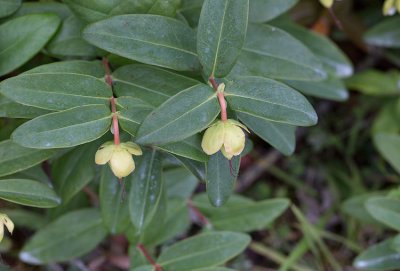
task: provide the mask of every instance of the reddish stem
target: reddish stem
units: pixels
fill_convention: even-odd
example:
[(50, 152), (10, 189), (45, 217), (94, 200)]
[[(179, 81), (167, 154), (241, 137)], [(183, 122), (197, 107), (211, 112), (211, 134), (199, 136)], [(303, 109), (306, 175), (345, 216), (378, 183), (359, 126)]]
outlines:
[(160, 266), (156, 263), (152, 257), (141, 243), (140, 242), (137, 246), (138, 249), (144, 254), (147, 259), (154, 267), (157, 271), (163, 271)]
[[(116, 110), (115, 99), (113, 95), (110, 99), (112, 112), (113, 114), (113, 118), (112, 116), (113, 121), (114, 139), (114, 143), (115, 145), (119, 145), (120, 144), (119, 129), (118, 123), (118, 119), (115, 113), (116, 113)], [(103, 58), (103, 66), (106, 73), (106, 81), (112, 90), (113, 88), (112, 82), (110, 74), (110, 69), (108, 61), (106, 58)]]
[(212, 226), (211, 225), (211, 224), (207, 218), (192, 204), (188, 199), (186, 202), (186, 204), (199, 218), (203, 223), (204, 224), (208, 227)]
[(339, 19), (336, 17), (335, 12), (334, 12), (332, 7), (328, 8), (328, 10), (332, 17), (336, 25), (339, 29), (343, 31), (343, 28), (341, 23)]
[[(227, 121), (226, 102), (224, 98), (224, 94), (222, 92), (218, 92), (217, 94), (219, 101), (221, 109), (221, 119), (223, 122)], [(218, 88), (218, 87), (213, 77), (210, 77), (209, 80), (213, 87), (217, 92)]]

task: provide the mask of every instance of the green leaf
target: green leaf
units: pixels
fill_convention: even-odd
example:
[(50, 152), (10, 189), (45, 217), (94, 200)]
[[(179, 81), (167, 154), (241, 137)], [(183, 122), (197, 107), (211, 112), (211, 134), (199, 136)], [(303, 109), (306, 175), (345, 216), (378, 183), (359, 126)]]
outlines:
[(0, 198), (12, 202), (19, 204), (24, 205), (41, 208), (51, 208), (56, 206), (61, 203), (60, 199), (54, 191), (48, 186), (44, 184), (37, 181), (25, 179), (4, 179), (0, 181)]
[(282, 83), (269, 79), (258, 77), (243, 77), (228, 84), (225, 90), (225, 96), (230, 106), (233, 110), (246, 113), (258, 117), (273, 121), (285, 123), (293, 125), (306, 126), (315, 125), (318, 118), (314, 110), (305, 97), (293, 89)]
[(180, 0), (123, 0), (111, 11), (110, 15), (131, 14), (152, 14), (166, 16), (173, 18), (180, 3)]
[(400, 95), (400, 71), (394, 70), (388, 72), (384, 72), (377, 70), (370, 69), (362, 72), (358, 73), (346, 80), (346, 84), (348, 88), (356, 90), (362, 93), (368, 95), (379, 96)]
[(215, 96), (215, 91), (208, 86), (200, 84), (184, 90), (170, 98), (159, 107), (152, 112), (144, 121), (138, 132), (137, 141), (142, 144), (163, 144), (171, 142), (176, 142), (191, 136), (207, 128), (214, 120), (220, 111), (220, 107)]
[(157, 262), (164, 271), (180, 271), (193, 270), (210, 267), (217, 266), (224, 263), (244, 250), (250, 241), (250, 237), (245, 234), (229, 232), (211, 232), (198, 235), (177, 243), (163, 250)]
[(204, 2), (204, 0), (181, 0), (182, 3), (180, 7), (177, 11), (178, 14), (182, 15), (186, 19), (188, 23), (192, 28), (196, 28), (198, 24), (202, 7)]
[(78, 106), (92, 104), (100, 104), (109, 105), (109, 100), (112, 95), (111, 89), (104, 81), (90, 76), (66, 73), (65, 74), (48, 72), (46, 73), (32, 73), (24, 74), (8, 79), (1, 83), (0, 88), (1, 93), (7, 97), (17, 102), (25, 105), (37, 107), (50, 110), (63, 110)]
[(245, 206), (249, 206), (255, 203), (255, 201), (247, 197), (239, 195), (240, 194), (232, 194), (232, 195), (227, 203), (222, 206), (218, 207), (213, 207), (209, 201), (207, 193), (199, 193), (194, 196), (192, 200), (192, 203), (203, 212), (204, 215), (208, 216), (212, 216), (216, 209), (221, 210), (228, 210), (234, 208), (242, 207)]
[(41, 214), (21, 208), (22, 209), (2, 209), (2, 212), (8, 215), (13, 222), (16, 226), (17, 227), (23, 227), (34, 231), (38, 230), (43, 227), (47, 224), (46, 218)]
[(51, 148), (62, 148), (75, 146), (92, 141), (100, 137), (107, 132), (111, 123), (111, 114), (110, 109), (103, 105), (88, 105), (86, 106), (78, 107), (55, 113), (48, 114), (34, 119), (25, 123), (15, 130), (12, 136), (12, 140), (21, 145), (29, 148), (40, 148), (44, 149)]
[(400, 48), (400, 28), (398, 27), (400, 23), (400, 16), (395, 17), (386, 19), (379, 23), (375, 25), (364, 34), (364, 40), (370, 45), (391, 48)]
[(100, 78), (105, 78), (105, 72), (101, 62), (99, 61), (70, 60), (72, 61), (61, 61), (39, 66), (32, 69), (23, 74), (60, 74), (89, 75), (93, 77)]
[(85, 21), (89, 22), (93, 22), (101, 20), (109, 17), (109, 12), (117, 5), (120, 0), (87, 0), (83, 1), (77, 0), (63, 0), (76, 15)]
[(210, 156), (210, 158), (206, 166), (206, 175), (207, 193), (211, 204), (217, 207), (221, 206), (226, 203), (231, 194), (238, 175), (240, 164), (240, 156), (234, 156), (231, 160), (231, 166), (228, 159), (219, 151), (215, 154)]
[(377, 198), (372, 198), (368, 200), (365, 204), (366, 208), (370, 215), (380, 222), (400, 232), (400, 200), (388, 198), (380, 197), (375, 197)]
[(207, 162), (209, 158), (203, 151), (201, 147), (201, 142), (202, 138), (200, 134), (196, 134), (183, 140), (179, 142), (166, 144), (162, 145), (158, 145), (157, 148), (168, 152), (177, 155), (185, 157), (189, 159), (195, 160), (201, 162)]
[(179, 168), (166, 171), (163, 176), (167, 193), (168, 198), (179, 198), (186, 199), (190, 197), (196, 188), (198, 184), (198, 182), (194, 175), (187, 170), (183, 168)]
[[(127, 202), (123, 201), (123, 192), (120, 185), (118, 178), (113, 174), (109, 166), (107, 165), (102, 167), (101, 173), (100, 186), (100, 202), (101, 210), (104, 226), (108, 229), (111, 234), (116, 234), (124, 232), (130, 224), (130, 218), (129, 213), (128, 206)], [(125, 183), (125, 188), (128, 192), (132, 184), (129, 179), (129, 181)]]
[(51, 112), (51, 111), (34, 107), (24, 105), (17, 103), (10, 99), (0, 94), (0, 117), (13, 118), (25, 118), (29, 119), (37, 117)]
[(0, 7), (1, 5), (0, 14), (0, 18), (5, 17), (13, 13), (19, 8), (21, 4), (21, 0), (0, 0)]
[[(256, 75), (280, 79), (299, 80), (308, 80), (317, 81), (325, 79), (327, 75), (323, 68), (321, 63), (318, 58), (311, 53), (311, 51), (300, 42), (287, 33), (280, 29), (269, 25), (249, 24), (247, 31), (246, 40), (241, 54), (238, 60), (238, 64), (233, 69), (230, 76), (232, 78), (243, 75)], [(251, 74), (244, 74), (239, 69), (242, 64)]]
[(48, 225), (43, 229), (35, 233), (31, 239), (26, 243), (19, 254), (19, 258), (24, 262), (37, 265), (42, 264), (46, 264), (54, 262), (63, 262), (83, 255), (87, 253), (97, 246), (107, 234), (107, 230), (103, 227), (100, 212), (94, 209), (84, 209), (68, 213), (59, 218)]
[[(39, 13), (54, 13), (56, 14), (63, 20), (72, 15), (72, 13), (68, 7), (67, 5), (57, 2), (24, 2), (17, 11), (12, 16), (13, 18), (25, 15)], [(10, 0), (13, 1), (15, 0)]]
[(230, 72), (236, 61), (240, 53), (243, 46), (246, 34), (248, 18), (249, 0), (206, 0), (203, 5), (200, 17), (197, 33), (197, 50), (200, 62), (202, 64), (204, 73), (207, 77), (224, 77)]
[(374, 144), (380, 153), (389, 163), (396, 171), (400, 173), (400, 136), (397, 134), (387, 133), (381, 132), (383, 133), (378, 133), (373, 135), (373, 140)]
[(296, 24), (292, 23), (283, 23), (281, 24), (277, 23), (276, 26), (284, 30), (307, 46), (312, 53), (321, 61), (326, 70), (330, 72), (338, 77), (347, 77), (352, 75), (353, 71), (353, 67), (350, 61), (347, 56), (343, 53), (337, 45), (328, 38), (319, 34), (315, 32), (302, 27)]
[(38, 165), (27, 169), (23, 171), (18, 172), (11, 175), (6, 176), (4, 179), (24, 179), (35, 180), (40, 182), (50, 187), (51, 188), (53, 188), (53, 185), (49, 178), (44, 171), (41, 166), (42, 165)]
[(139, 234), (145, 230), (155, 215), (159, 206), (160, 200), (162, 196), (163, 185), (162, 178), (162, 163), (160, 153), (155, 150), (145, 150), (142, 157), (138, 157), (138, 163), (137, 167), (129, 180), (132, 184), (129, 197), (129, 209), (131, 220), (136, 229)]
[(18, 172), (34, 166), (49, 158), (55, 154), (59, 150), (43, 150), (27, 148), (21, 146), (9, 140), (4, 141), (0, 142), (0, 176), (3, 176)]
[(392, 247), (393, 238), (390, 238), (369, 248), (358, 256), (353, 263), (354, 267), (358, 268), (362, 270), (394, 270), (398, 270), (400, 267), (400, 254), (395, 251)]
[(119, 114), (118, 117), (121, 128), (133, 136), (136, 136), (139, 127), (146, 117), (150, 114), (154, 107), (152, 107), (140, 100), (135, 98), (129, 97), (120, 97), (116, 99), (117, 110), (119, 110)]
[(387, 193), (383, 192), (371, 192), (373, 193), (369, 193), (352, 197), (348, 199), (342, 203), (341, 210), (345, 213), (353, 217), (354, 217), (363, 222), (381, 226), (383, 226), (384, 225), (377, 221), (374, 217), (370, 215), (366, 208), (366, 202), (370, 199), (374, 197), (381, 196), (383, 196)]
[(186, 71), (199, 70), (199, 64), (197, 58), (195, 47), (195, 33), (190, 27), (179, 21), (171, 18), (155, 15), (137, 15), (126, 15), (116, 16), (90, 25), (83, 30), (83, 37), (92, 44), (114, 54), (145, 63), (181, 71)]
[(136, 245), (130, 245), (129, 248), (130, 267), (129, 271), (135, 271), (140, 268), (140, 267), (145, 265), (148, 264), (148, 261), (144, 254), (141, 251)]
[(328, 78), (322, 81), (317, 82), (307, 81), (299, 81), (285, 80), (285, 83), (306, 95), (314, 96), (315, 97), (327, 99), (335, 101), (344, 101), (348, 99), (349, 94), (343, 81), (329, 74), (328, 73)]
[(73, 15), (63, 21), (60, 29), (55, 36), (48, 45), (47, 47), (46, 47), (49, 53), (57, 56), (71, 56), (94, 57), (97, 55), (97, 49), (93, 46), (89, 44), (81, 38), (81, 31), (86, 24), (77, 17)]
[(187, 169), (201, 182), (204, 182), (205, 180), (205, 164), (204, 162), (200, 162), (186, 158), (185, 157), (172, 155), (172, 157), (173, 157), (177, 160)]
[(278, 1), (272, 0), (249, 0), (249, 21), (252, 22), (261, 23), (266, 22), (277, 17), (291, 8), (299, 1), (297, 0), (282, 0)]
[(86, 144), (78, 147), (65, 154), (53, 162), (52, 169), (52, 175), (54, 179), (54, 185), (56, 190), (61, 197), (64, 204), (70, 200), (75, 195), (95, 177), (95, 168), (94, 157), (98, 147), (102, 144), (96, 141), (90, 144)]
[(295, 132), (295, 126), (274, 122), (245, 113), (241, 112), (237, 112), (239, 119), (251, 130), (265, 141), (281, 152), (286, 155), (290, 155), (294, 152), (296, 143)]
[(113, 78), (114, 90), (118, 97), (123, 96), (131, 96), (139, 99), (152, 106), (159, 106), (169, 98), (186, 89), (199, 84), (199, 81), (159, 68), (141, 64), (134, 64), (130, 65), (124, 66), (115, 71), (112, 76)]
[(264, 229), (287, 209), (289, 205), (289, 200), (285, 199), (273, 199), (271, 200), (266, 200), (253, 203), (252, 202), (233, 206), (224, 206), (216, 208), (209, 205), (203, 209), (201, 205), (197, 206), (196, 201), (193, 202), (196, 207), (207, 216), (214, 228), (220, 230), (226, 230), (238, 232), (249, 232)]
[(374, 134), (382, 133), (393, 134), (398, 134), (400, 131), (400, 100), (396, 99), (388, 102), (380, 109), (378, 114), (373, 123), (372, 132)]
[(0, 34), (1, 38), (0, 47), (0, 76), (8, 73), (21, 66), (40, 51), (50, 39), (56, 31), (60, 22), (59, 17), (55, 14), (35, 14), (23, 16), (7, 21), (0, 25)]

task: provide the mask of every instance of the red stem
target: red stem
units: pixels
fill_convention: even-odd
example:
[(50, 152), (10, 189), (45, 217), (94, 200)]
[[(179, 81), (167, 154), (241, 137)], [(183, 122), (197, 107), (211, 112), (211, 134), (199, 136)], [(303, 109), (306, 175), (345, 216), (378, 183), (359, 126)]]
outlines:
[(204, 224), (208, 227), (212, 225), (211, 224), (207, 218), (192, 204), (188, 199), (186, 202), (186, 204), (199, 218), (203, 223)]
[[(118, 123), (118, 119), (115, 113), (116, 113), (116, 110), (115, 99), (113, 95), (110, 99), (111, 105), (111, 107), (113, 115), (112, 120), (113, 118), (114, 137), (114, 143), (115, 145), (119, 145), (120, 144), (119, 127)], [(106, 81), (112, 90), (113, 88), (111, 77), (110, 74), (110, 69), (108, 61), (106, 58), (103, 58), (103, 66), (106, 73)]]
[(157, 271), (163, 271), (160, 266), (156, 263), (152, 257), (141, 243), (140, 242), (137, 246), (138, 249), (144, 254), (147, 259), (154, 267)]
[[(222, 92), (218, 92), (217, 94), (219, 101), (221, 109), (221, 119), (223, 122), (227, 121), (227, 117), (226, 106), (227, 108), (226, 102), (224, 98), (224, 94)], [(213, 87), (217, 92), (218, 88), (218, 87), (213, 77), (210, 77), (209, 80)]]

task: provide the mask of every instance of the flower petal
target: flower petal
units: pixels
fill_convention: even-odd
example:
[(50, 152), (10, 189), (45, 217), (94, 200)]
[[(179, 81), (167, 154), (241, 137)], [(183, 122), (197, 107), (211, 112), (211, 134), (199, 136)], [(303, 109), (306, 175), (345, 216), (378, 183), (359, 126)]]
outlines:
[(224, 138), (224, 144), (225, 150), (228, 154), (233, 155), (238, 155), (243, 151), (245, 144), (245, 135), (242, 129), (237, 126), (234, 125), (229, 123), (225, 123), (224, 131), (225, 129)]
[(134, 155), (139, 156), (143, 154), (141, 149), (138, 145), (134, 143), (129, 141), (130, 142), (125, 142), (120, 144), (130, 153)]
[(221, 150), (222, 154), (229, 160), (231, 160), (233, 156), (233, 155), (230, 154), (226, 152), (225, 148), (223, 145), (220, 150)]
[(131, 154), (126, 150), (122, 148), (117, 148), (113, 153), (111, 158), (109, 162), (112, 172), (113, 171), (114, 175), (118, 177), (118, 178), (122, 178), (128, 176), (135, 168), (134, 160), (133, 159)]
[(218, 123), (218, 124), (211, 127), (207, 129), (203, 136), (202, 142), (201, 145), (203, 150), (206, 154), (211, 155), (219, 151), (223, 143), (224, 133), (224, 126), (222, 122)]
[(4, 224), (7, 228), (10, 233), (12, 234), (12, 233), (14, 229), (14, 224), (11, 220), (6, 214), (2, 214), (1, 216), (0, 214), (0, 223)]
[(99, 165), (103, 165), (107, 163), (111, 158), (113, 152), (115, 148), (115, 145), (111, 144), (108, 143), (110, 142), (106, 142), (106, 143), (99, 147), (99, 148), (95, 155), (95, 163)]
[(249, 133), (250, 133), (249, 129), (243, 124), (238, 121), (232, 119), (228, 119), (227, 122), (229, 123), (240, 127), (247, 131)]

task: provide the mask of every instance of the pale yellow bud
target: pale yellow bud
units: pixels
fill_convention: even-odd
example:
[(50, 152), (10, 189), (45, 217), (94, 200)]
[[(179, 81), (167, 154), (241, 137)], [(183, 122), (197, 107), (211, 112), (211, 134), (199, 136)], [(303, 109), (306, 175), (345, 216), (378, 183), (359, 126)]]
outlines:
[(212, 155), (220, 150), (226, 158), (230, 160), (234, 156), (240, 155), (244, 148), (245, 144), (245, 135), (242, 128), (248, 131), (247, 127), (237, 121), (233, 120), (228, 120), (224, 122), (218, 121), (211, 125), (206, 131), (203, 137), (202, 142), (202, 147), (203, 151), (209, 155)]
[(396, 0), (395, 5), (398, 13), (399, 12), (400, 14), (400, 0)]
[(112, 141), (104, 143), (96, 152), (95, 159), (96, 164), (104, 165), (108, 162), (112, 171), (117, 178), (122, 178), (127, 176), (135, 170), (135, 164), (131, 154), (138, 155), (142, 155), (142, 151), (138, 145), (132, 142), (125, 142), (118, 145), (113, 145), (115, 144)]
[(383, 5), (383, 15), (388, 16), (388, 15), (392, 15), (396, 12), (395, 1), (396, 0), (386, 0)]
[(331, 8), (334, 2), (334, 0), (320, 0), (321, 4), (325, 7), (327, 8)]
[(14, 228), (14, 224), (10, 218), (5, 214), (0, 214), (0, 242), (3, 239), (4, 235), (4, 224), (7, 228), (8, 230), (12, 235)]

